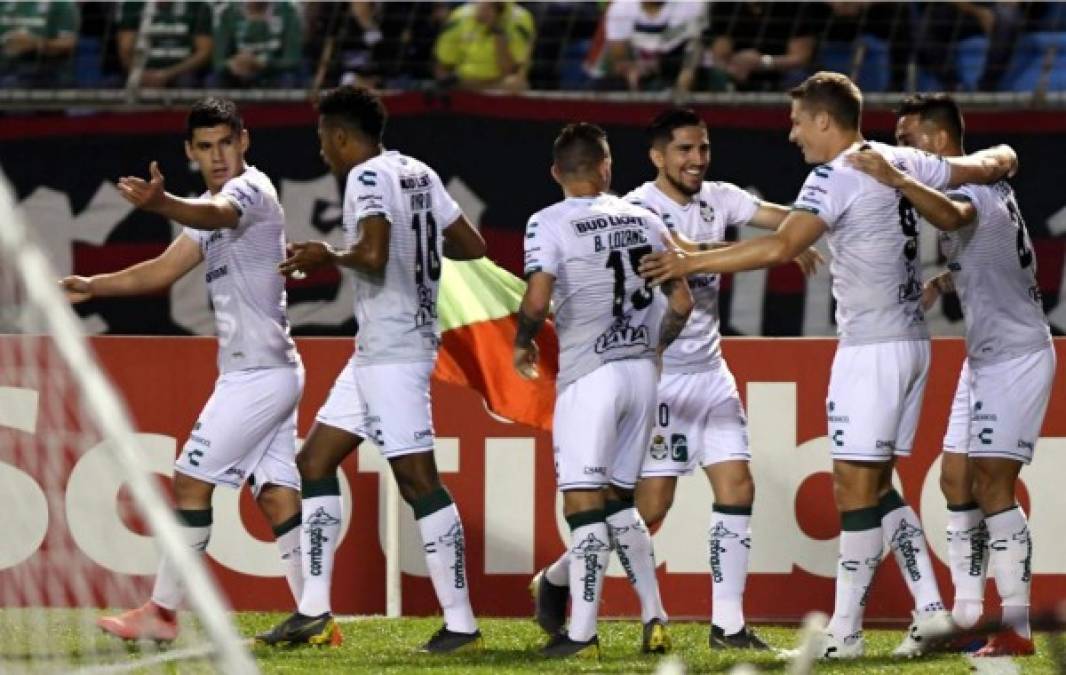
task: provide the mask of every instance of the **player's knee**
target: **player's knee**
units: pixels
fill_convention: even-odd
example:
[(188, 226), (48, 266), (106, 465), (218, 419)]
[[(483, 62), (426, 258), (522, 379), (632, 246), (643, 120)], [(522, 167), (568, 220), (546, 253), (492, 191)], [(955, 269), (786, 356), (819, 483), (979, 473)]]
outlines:
[(995, 513), (1010, 507), (1015, 502), (1014, 485), (1014, 476), (1001, 476), (985, 471), (979, 470), (974, 473), (973, 496), (984, 513)]
[(721, 491), (721, 495), (716, 494), (715, 499), (716, 503), (734, 506), (749, 506), (753, 504), (755, 490), (754, 481), (750, 473), (746, 473), (738, 475), (728, 482)]
[(423, 497), (428, 495), (440, 488), (441, 484), (436, 472), (402, 471), (397, 470), (394, 473), (400, 495), (406, 503), (411, 504)]
[(214, 485), (179, 472), (175, 472), (173, 486), (175, 503), (178, 508), (185, 509), (193, 508), (197, 509), (208, 508), (211, 504), (211, 499), (214, 489)]
[(332, 461), (318, 453), (305, 449), (296, 456), (296, 463), (298, 471), (302, 480), (317, 480), (331, 476), (335, 474), (337, 467)]
[(939, 482), (942, 493), (949, 504), (957, 504), (967, 501), (973, 490), (966, 475), (945, 468), (941, 470)]
[(647, 527), (651, 528), (656, 526), (664, 520), (672, 505), (673, 500), (671, 495), (664, 495), (651, 499), (637, 500), (637, 506), (638, 510)]

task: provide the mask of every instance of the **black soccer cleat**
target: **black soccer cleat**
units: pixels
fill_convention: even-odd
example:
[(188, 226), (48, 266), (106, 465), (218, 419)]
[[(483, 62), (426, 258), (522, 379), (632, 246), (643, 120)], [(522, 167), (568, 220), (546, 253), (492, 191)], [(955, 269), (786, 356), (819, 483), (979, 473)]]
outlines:
[(600, 655), (598, 636), (592, 636), (588, 641), (574, 641), (564, 632), (560, 632), (551, 638), (547, 645), (540, 652), (542, 656), (553, 658), (566, 658), (570, 657), (599, 659)]
[(553, 585), (546, 579), (546, 568), (539, 572), (533, 577), (529, 589), (534, 601), (535, 619), (538, 625), (551, 637), (556, 636), (562, 630), (565, 623), (566, 608), (569, 597), (569, 587)]
[(664, 622), (658, 618), (654, 618), (644, 624), (643, 628), (642, 643), (641, 649), (642, 653), (665, 654), (671, 650), (672, 644), (669, 636), (666, 631)]
[(296, 612), (279, 624), (270, 630), (256, 635), (254, 639), (254, 643), (272, 646), (292, 646), (304, 644), (315, 646), (327, 646), (339, 647), (343, 640), (340, 630), (331, 614), (327, 612), (315, 617), (306, 616)]
[(727, 636), (719, 626), (712, 625), (708, 640), (709, 646), (712, 650), (723, 649), (748, 649), (765, 651), (771, 648), (755, 634), (750, 627), (744, 626), (739, 632)]
[(475, 651), (484, 649), (484, 641), (480, 630), (476, 630), (472, 633), (466, 633), (451, 631), (444, 624), (419, 650), (420, 652), (438, 654), (451, 653), (461, 651)]

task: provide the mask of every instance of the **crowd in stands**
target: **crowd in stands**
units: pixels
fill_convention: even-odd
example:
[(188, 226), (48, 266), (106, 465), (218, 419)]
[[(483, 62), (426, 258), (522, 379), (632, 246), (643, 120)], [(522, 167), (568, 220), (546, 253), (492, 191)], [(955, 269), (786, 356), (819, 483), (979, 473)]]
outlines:
[(846, 72), (868, 91), (935, 89), (954, 91), (999, 91), (1066, 90), (1066, 2), (699, 2), (689, 0), (589, 2), (137, 2), (59, 2), (0, 2), (0, 88), (124, 87), (321, 88), (352, 82), (385, 89), (463, 88), (468, 89), (638, 91), (783, 91), (818, 68)]

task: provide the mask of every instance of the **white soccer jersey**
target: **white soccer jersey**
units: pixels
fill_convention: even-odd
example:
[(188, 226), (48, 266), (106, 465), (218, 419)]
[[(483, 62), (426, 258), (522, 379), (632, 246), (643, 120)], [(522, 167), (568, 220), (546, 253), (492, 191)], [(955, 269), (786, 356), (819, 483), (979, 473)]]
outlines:
[[(753, 218), (761, 203), (759, 199), (733, 184), (722, 182), (704, 182), (700, 192), (687, 204), (682, 206), (662, 192), (653, 182), (649, 181), (627, 194), (625, 200), (645, 207), (658, 215), (669, 230), (678, 232), (690, 240), (701, 242), (724, 242), (726, 226), (746, 224)], [(718, 301), (721, 275), (716, 274), (697, 274), (687, 278), (695, 303), (687, 323), (679, 337), (664, 353), (663, 368), (665, 373), (699, 372), (715, 369), (721, 358)]]
[(941, 233), (941, 242), (963, 309), (966, 327), (967, 357), (976, 365), (1002, 361), (1046, 348), (1050, 340), (1049, 328), (1042, 306), (1036, 276), (1036, 259), (1012, 189), (1006, 181), (990, 185), (966, 185), (948, 191), (948, 197), (970, 201), (978, 213), (975, 223), (953, 232)]
[(348, 246), (354, 244), (361, 236), (360, 221), (371, 216), (382, 216), (390, 222), (389, 254), (383, 276), (354, 270), (355, 316), (359, 327), (356, 340), (355, 364), (398, 363), (434, 360), (440, 340), (437, 322), (437, 298), (441, 267), (442, 233), (461, 216), (461, 209), (444, 188), (437, 173), (420, 161), (393, 151), (387, 151), (353, 168), (348, 175), (343, 204), (343, 222)]
[(227, 181), (218, 194), (230, 201), (241, 215), (236, 228), (207, 231), (185, 228), (184, 233), (199, 244), (206, 262), (206, 279), (214, 311), (219, 342), (218, 367), (221, 373), (245, 369), (290, 365), (298, 362), (298, 355), (290, 334), (286, 311), (285, 280), (276, 267), (285, 257), (284, 213), (270, 178), (250, 165), (242, 174)]
[(895, 166), (921, 182), (936, 189), (944, 189), (950, 178), (950, 165), (942, 158), (911, 148), (891, 146), (876, 142), (864, 142), (853, 146), (828, 163), (813, 168), (803, 186), (793, 207), (816, 214), (828, 225), (833, 297), (837, 301), (836, 318), (841, 344), (861, 344), (896, 340), (927, 339), (928, 331), (920, 305), (921, 285), (917, 213), (898, 191), (851, 167), (844, 158), (860, 148), (868, 146), (883, 155)]
[(665, 228), (656, 214), (612, 195), (602, 194), (596, 197), (568, 198), (533, 215), (527, 224), (525, 244), (525, 275), (543, 271), (554, 276), (553, 303), (560, 350), (560, 363), (557, 381), (559, 389), (610, 361), (632, 358), (654, 358), (665, 301), (664, 296), (650, 287), (637, 273), (638, 262), (646, 254), (664, 249)]

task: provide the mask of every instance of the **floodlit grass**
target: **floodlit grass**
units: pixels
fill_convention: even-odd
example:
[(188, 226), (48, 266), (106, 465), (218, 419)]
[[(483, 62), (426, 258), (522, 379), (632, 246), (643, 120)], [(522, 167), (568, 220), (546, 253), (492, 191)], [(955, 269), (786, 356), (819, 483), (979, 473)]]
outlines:
[[(560, 673), (583, 672), (626, 673), (653, 672), (661, 659), (639, 654), (640, 626), (636, 621), (605, 621), (600, 623), (601, 660), (550, 661), (536, 655), (545, 638), (531, 620), (487, 619), (480, 621), (486, 644), (483, 652), (438, 656), (419, 654), (415, 650), (441, 625), (438, 618), (401, 619), (365, 618), (342, 622), (345, 643), (339, 648), (282, 648), (253, 647), (253, 654), (264, 673), (378, 673), (425, 672), (442, 675), (473, 673)], [(46, 622), (31, 628), (17, 609), (0, 611), (0, 672), (38, 667), (51, 670), (66, 670), (56, 655), (76, 654), (80, 666), (120, 662), (138, 658), (121, 644), (69, 620), (76, 613), (50, 610)], [(972, 673), (972, 665), (963, 656), (945, 655), (909, 661), (890, 658), (889, 654), (904, 634), (899, 630), (869, 630), (867, 634), (867, 657), (853, 662), (818, 664), (818, 673)], [(785, 672), (787, 663), (772, 654), (756, 652), (711, 652), (706, 645), (707, 624), (682, 622), (669, 626), (676, 656), (683, 662), (687, 672), (727, 672), (739, 663), (752, 663), (759, 672)], [(1048, 635), (1039, 635), (1037, 656), (1012, 660), (1014, 664), (986, 662), (990, 672), (1010, 673), (1012, 664), (1022, 673), (1059, 673), (1052, 658)], [(251, 636), (285, 618), (281, 614), (243, 613), (236, 618), (242, 635)], [(796, 645), (796, 628), (764, 627), (758, 631), (773, 647), (785, 649)], [(195, 673), (212, 671), (206, 661), (184, 661), (166, 668), (168, 672)], [(195, 623), (186, 619), (187, 632), (171, 649), (179, 650), (196, 645)], [(52, 634), (46, 644), (27, 640), (28, 632), (44, 629)], [(33, 662), (23, 658), (29, 650), (46, 657)]]

